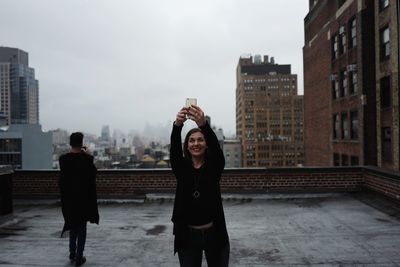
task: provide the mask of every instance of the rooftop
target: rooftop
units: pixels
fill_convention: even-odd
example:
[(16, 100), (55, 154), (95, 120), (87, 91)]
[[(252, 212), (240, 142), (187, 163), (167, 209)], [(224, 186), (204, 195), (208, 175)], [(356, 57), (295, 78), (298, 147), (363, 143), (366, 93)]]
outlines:
[[(284, 194), (273, 193), (265, 194), (224, 194), (224, 206), (231, 246), (231, 255), (230, 266), (400, 266), (400, 206), (380, 195), (367, 192), (350, 193)], [(104, 200), (100, 202), (100, 225), (89, 225), (87, 242), (85, 252), (88, 260), (84, 266), (178, 266), (178, 257), (173, 255), (173, 245), (172, 224), (170, 220), (173, 204), (172, 195), (166, 194), (148, 195), (144, 200)], [(14, 200), (14, 214), (0, 217), (0, 266), (69, 266), (68, 255), (68, 239), (59, 237), (63, 223), (60, 208), (56, 200)]]

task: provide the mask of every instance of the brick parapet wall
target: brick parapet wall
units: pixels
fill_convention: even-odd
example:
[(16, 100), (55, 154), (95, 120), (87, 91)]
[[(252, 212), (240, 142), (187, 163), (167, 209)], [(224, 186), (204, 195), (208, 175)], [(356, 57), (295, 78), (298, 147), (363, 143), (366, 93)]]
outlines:
[(364, 178), (363, 188), (374, 191), (394, 199), (400, 200), (400, 176), (399, 172), (387, 171), (374, 167), (364, 168), (363, 180)]
[[(286, 168), (264, 169), (253, 168), (241, 169), (228, 169), (224, 171), (221, 182), (221, 188), (224, 193), (232, 193), (295, 192), (339, 192), (356, 191), (361, 190), (363, 181), (363, 169), (355, 167), (340, 167), (336, 168)], [(170, 193), (174, 192), (176, 184), (172, 171), (168, 169), (136, 170), (99, 170), (97, 176), (97, 191), (100, 198), (111, 198), (115, 197), (128, 198), (132, 198), (149, 193)], [(58, 197), (58, 184), (59, 170), (34, 171), (36, 170), (28, 171), (17, 170), (13, 175), (14, 198), (19, 198), (24, 197), (53, 198)]]

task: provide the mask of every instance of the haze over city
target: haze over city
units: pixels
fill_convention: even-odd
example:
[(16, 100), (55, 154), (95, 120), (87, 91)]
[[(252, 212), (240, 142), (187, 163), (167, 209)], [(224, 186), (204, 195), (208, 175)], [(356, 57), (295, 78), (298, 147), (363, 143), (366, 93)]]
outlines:
[(72, 131), (79, 130), (99, 134), (103, 124), (127, 132), (133, 130), (141, 132), (147, 126), (162, 128), (172, 123), (178, 110), (184, 103), (186, 97), (196, 97), (200, 106), (211, 116), (213, 124), (224, 129), (227, 134), (235, 134), (235, 106), (236, 68), (240, 56), (244, 54), (259, 54), (274, 57), (277, 64), (292, 64), (292, 73), (298, 75), (299, 94), (303, 93), (302, 47), (304, 42), (303, 20), (309, 5), (306, 0), (265, 1), (184, 1), (180, 0), (166, 1), (84, 1), (78, 0), (66, 1), (52, 0), (30, 1), (14, 0), (2, 2), (0, 11), (1, 35), (1, 46), (17, 47), (29, 53), (29, 65), (34, 68), (39, 81), (40, 103), (40, 122), (45, 130), (60, 128)]

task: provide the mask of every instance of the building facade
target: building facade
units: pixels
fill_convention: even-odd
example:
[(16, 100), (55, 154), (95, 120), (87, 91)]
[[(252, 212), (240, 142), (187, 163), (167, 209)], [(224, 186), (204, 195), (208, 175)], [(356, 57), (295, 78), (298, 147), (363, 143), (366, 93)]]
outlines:
[(374, 16), (375, 26), (374, 30), (375, 36), (375, 58), (376, 100), (377, 120), (376, 118), (377, 165), (386, 168), (391, 169), (400, 170), (400, 164), (399, 160), (400, 150), (400, 135), (399, 124), (400, 116), (399, 107), (400, 103), (399, 96), (399, 1), (393, 0), (380, 0), (374, 2)]
[(268, 56), (255, 55), (241, 57), (238, 64), (237, 69), (236, 106), (236, 134), (241, 141), (242, 161), (242, 167), (264, 167), (297, 166), (303, 164), (304, 160), (303, 125), (303, 97), (297, 94), (297, 74), (291, 74), (291, 66), (275, 64), (273, 56), (269, 61)]
[(236, 139), (224, 139), (223, 154), (224, 152), (225, 162), (225, 168), (240, 168), (242, 167), (241, 150), (241, 145), (240, 140)]
[[(398, 157), (398, 123), (399, 112), (398, 107), (398, 41), (389, 43), (388, 39), (398, 40), (398, 25), (395, 1), (369, 0), (339, 0), (335, 1), (321, 0), (310, 0), (309, 5), (310, 10), (305, 19), (305, 44), (303, 48), (304, 68), (304, 86), (305, 146), (305, 163), (309, 166), (324, 166), (375, 165), (398, 169), (395, 165), (396, 159), (395, 151), (397, 146), (397, 163)], [(382, 47), (388, 51), (390, 46), (392, 54), (383, 56), (384, 62), (380, 63), (383, 54)], [(379, 89), (380, 85), (391, 90), (384, 90), (384, 106), (381, 103), (382, 94)], [(384, 154), (387, 160), (384, 164), (382, 158)], [(380, 5), (387, 5), (383, 9)], [(392, 33), (387, 32), (389, 27)]]
[(53, 159), (52, 134), (48, 132), (42, 132), (41, 126), (38, 124), (13, 124), (7, 129), (0, 131), (0, 165), (11, 165), (16, 169), (32, 170), (45, 169), (52, 169), (53, 165)]
[(6, 124), (39, 124), (39, 87), (38, 80), (35, 79), (35, 70), (28, 65), (28, 53), (16, 48), (0, 47), (0, 116), (4, 118)]

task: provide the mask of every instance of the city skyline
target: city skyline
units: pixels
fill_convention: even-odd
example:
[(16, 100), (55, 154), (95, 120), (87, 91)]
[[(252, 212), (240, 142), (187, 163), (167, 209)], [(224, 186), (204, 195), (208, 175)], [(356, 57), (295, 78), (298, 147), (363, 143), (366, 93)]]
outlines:
[(213, 118), (213, 123), (229, 134), (235, 134), (235, 69), (240, 56), (244, 54), (268, 54), (282, 64), (292, 64), (292, 72), (299, 76), (299, 94), (303, 93), (302, 53), (303, 41), (303, 20), (309, 5), (305, 0), (291, 1), (232, 3), (228, 1), (204, 1), (200, 3), (189, 3), (181, 1), (133, 3), (127, 1), (109, 2), (104, 1), (91, 5), (89, 1), (57, 1), (23, 2), (18, 0), (4, 2), (0, 13), (2, 46), (19, 48), (29, 53), (30, 63), (36, 70), (36, 76), (40, 84), (40, 122), (45, 130), (60, 128), (70, 131), (83, 131), (99, 135), (102, 125), (108, 125), (113, 129), (119, 129), (127, 133), (132, 130), (141, 131), (147, 125), (163, 125), (173, 121), (179, 108), (184, 105), (185, 97), (197, 97), (199, 105)]

